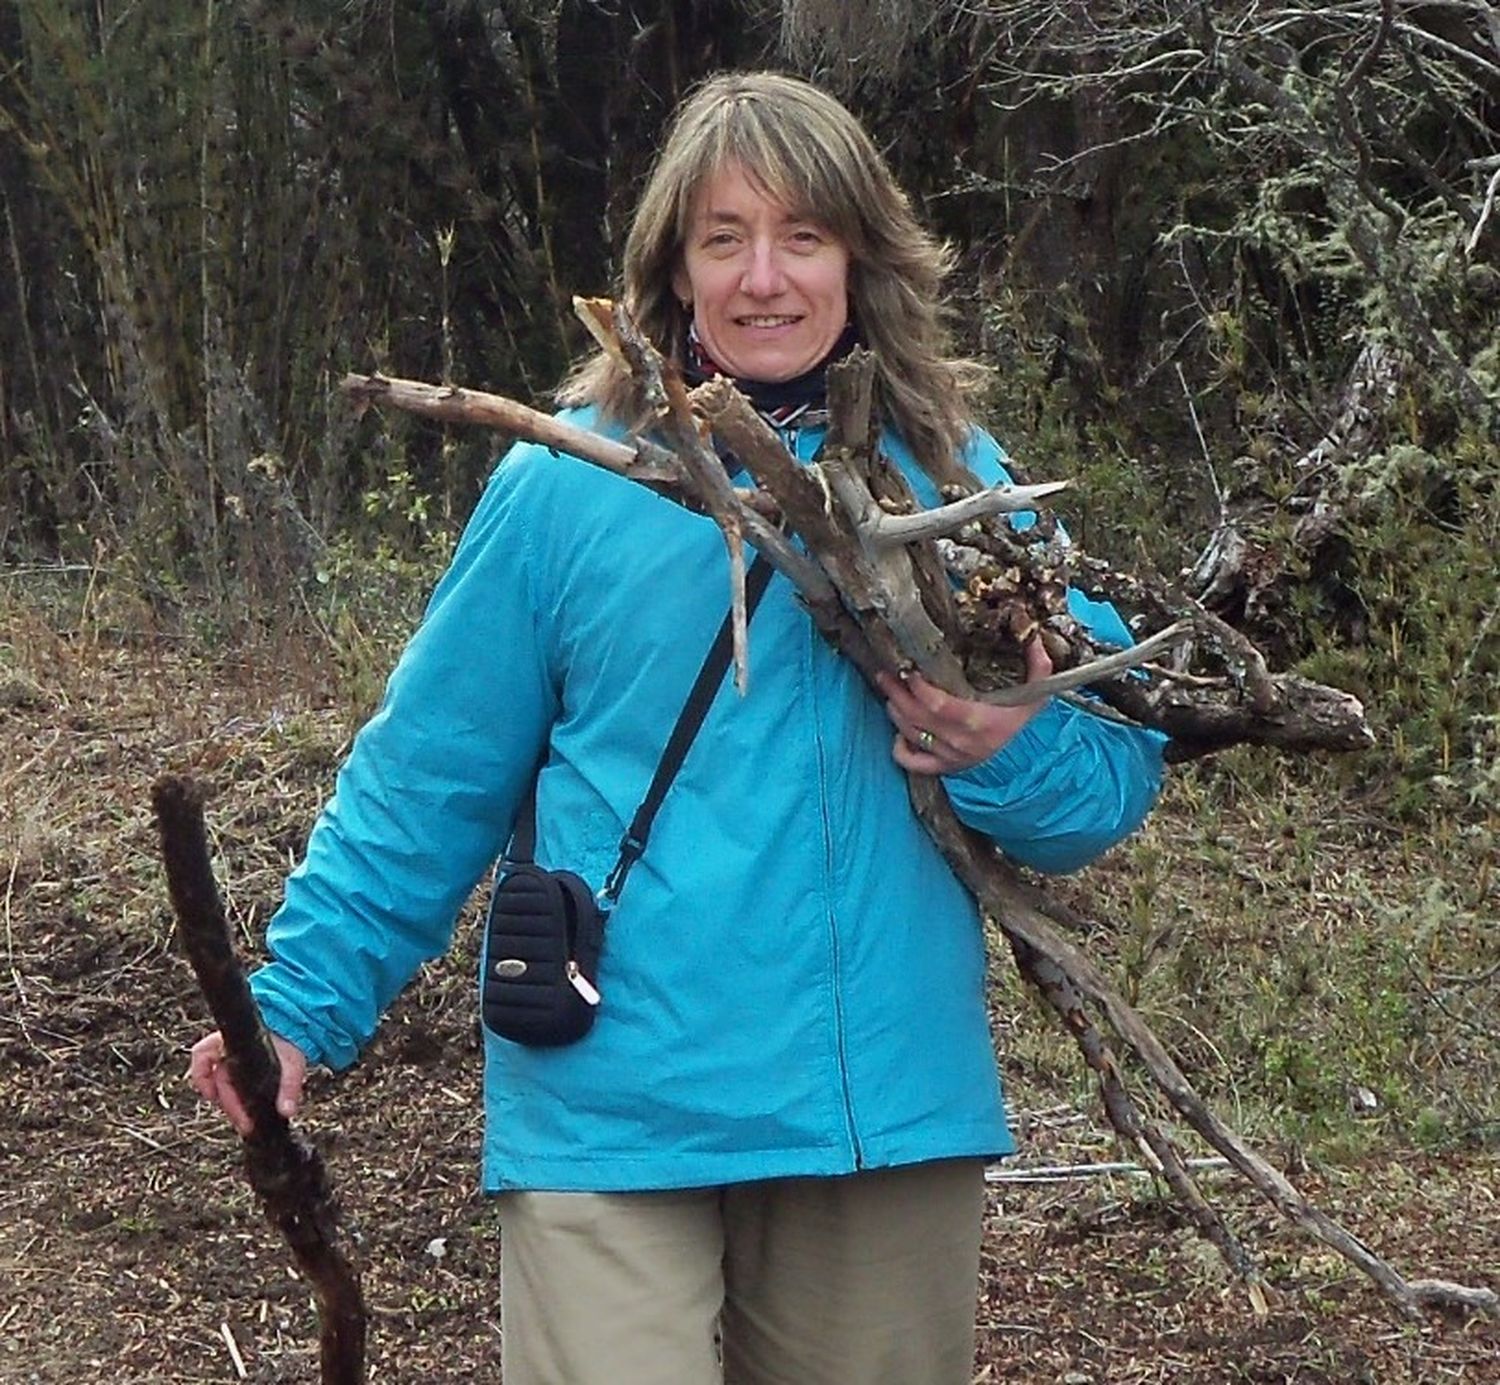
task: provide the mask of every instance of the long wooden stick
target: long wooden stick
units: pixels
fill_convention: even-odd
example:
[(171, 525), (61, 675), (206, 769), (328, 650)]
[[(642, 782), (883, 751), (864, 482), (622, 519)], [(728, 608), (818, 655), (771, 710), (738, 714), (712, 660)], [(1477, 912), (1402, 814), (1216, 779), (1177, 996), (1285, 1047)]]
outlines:
[(230, 1078), (254, 1124), (243, 1140), (244, 1169), (268, 1219), (284, 1235), (299, 1268), (313, 1288), (319, 1312), (321, 1381), (326, 1385), (361, 1385), (365, 1378), (366, 1315), (358, 1277), (337, 1244), (337, 1211), (326, 1170), (318, 1151), (298, 1136), (276, 1107), (281, 1067), (233, 948), (220, 896), (213, 878), (204, 822), (201, 791), (189, 778), (164, 775), (151, 789), (180, 941), (222, 1036)]

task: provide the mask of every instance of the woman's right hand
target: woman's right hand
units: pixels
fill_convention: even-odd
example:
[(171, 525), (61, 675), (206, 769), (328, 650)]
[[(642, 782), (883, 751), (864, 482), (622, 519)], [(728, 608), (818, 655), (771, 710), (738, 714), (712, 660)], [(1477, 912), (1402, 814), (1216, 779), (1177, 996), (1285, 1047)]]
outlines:
[[(225, 1047), (221, 1032), (215, 1031), (201, 1038), (192, 1048), (186, 1079), (202, 1098), (220, 1107), (240, 1136), (250, 1135), (254, 1125), (231, 1081), (225, 1058)], [(294, 1116), (300, 1103), (308, 1064), (306, 1056), (295, 1045), (275, 1034), (270, 1035), (280, 1065), (281, 1076), (276, 1103), (278, 1113), (289, 1119)]]

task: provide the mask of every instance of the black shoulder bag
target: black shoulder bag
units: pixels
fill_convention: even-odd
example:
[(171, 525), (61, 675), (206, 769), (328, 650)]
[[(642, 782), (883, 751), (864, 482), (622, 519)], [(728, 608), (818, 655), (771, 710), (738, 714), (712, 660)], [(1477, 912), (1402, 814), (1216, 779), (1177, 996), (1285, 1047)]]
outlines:
[[(593, 1025), (602, 998), (597, 983), (605, 926), (632, 866), (643, 854), (654, 818), (702, 723), (732, 658), (732, 612), (719, 630), (668, 741), (645, 796), (619, 845), (619, 858), (597, 895), (579, 875), (565, 870), (547, 870), (535, 864), (535, 784), (524, 801), (510, 849), (500, 863), (486, 922), (481, 1017), (491, 1031), (514, 1042), (537, 1047), (561, 1046), (581, 1039)], [(746, 575), (747, 620), (753, 614), (771, 577), (770, 565), (758, 555)]]

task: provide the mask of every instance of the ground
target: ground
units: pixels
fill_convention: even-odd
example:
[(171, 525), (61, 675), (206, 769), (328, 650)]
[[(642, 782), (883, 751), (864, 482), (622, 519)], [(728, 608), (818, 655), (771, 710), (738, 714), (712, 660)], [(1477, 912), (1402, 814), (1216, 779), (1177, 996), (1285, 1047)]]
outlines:
[[(237, 1141), (182, 1085), (187, 1045), (205, 1028), (205, 1009), (175, 945), (147, 807), (150, 782), (165, 769), (190, 770), (207, 784), (219, 875), (246, 954), (252, 956), (285, 872), (328, 785), (353, 717), (315, 644), (265, 646), (205, 659), (197, 642), (101, 618), (72, 628), (12, 617), (0, 633), (0, 1306), (0, 1383), (315, 1381), (315, 1314), (280, 1242), (260, 1219), (239, 1169)], [(1151, 1181), (1123, 1175), (991, 1185), (975, 1380), (1127, 1385), (1174, 1381), (1482, 1385), (1500, 1380), (1500, 1325), (1442, 1316), (1402, 1317), (1370, 1284), (1224, 1174), (1205, 1182), (1264, 1264), (1272, 1292), (1263, 1317)], [(369, 1380), (394, 1384), (498, 1380), (497, 1220), (475, 1190), (479, 1127), (471, 919), (453, 956), (429, 969), (399, 1003), (375, 1045), (349, 1075), (314, 1077), (303, 1125), (331, 1166), (371, 1314)], [(1500, 1158), (1482, 1142), (1434, 1154), (1395, 1146), (1374, 1157), (1293, 1170), (1302, 1186), (1402, 1271), (1500, 1287)], [(1022, 1066), (1006, 1068), (1027, 1165), (1096, 1163), (1119, 1158), (1084, 1089), (1059, 1091)]]

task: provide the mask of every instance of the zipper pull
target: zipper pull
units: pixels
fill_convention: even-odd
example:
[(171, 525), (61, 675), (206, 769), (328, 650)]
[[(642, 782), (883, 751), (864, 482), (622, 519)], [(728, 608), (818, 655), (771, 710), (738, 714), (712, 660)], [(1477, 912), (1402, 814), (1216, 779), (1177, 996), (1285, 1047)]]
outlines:
[(565, 970), (569, 983), (589, 1006), (599, 1006), (602, 997), (598, 990), (581, 971), (576, 961), (568, 959)]

